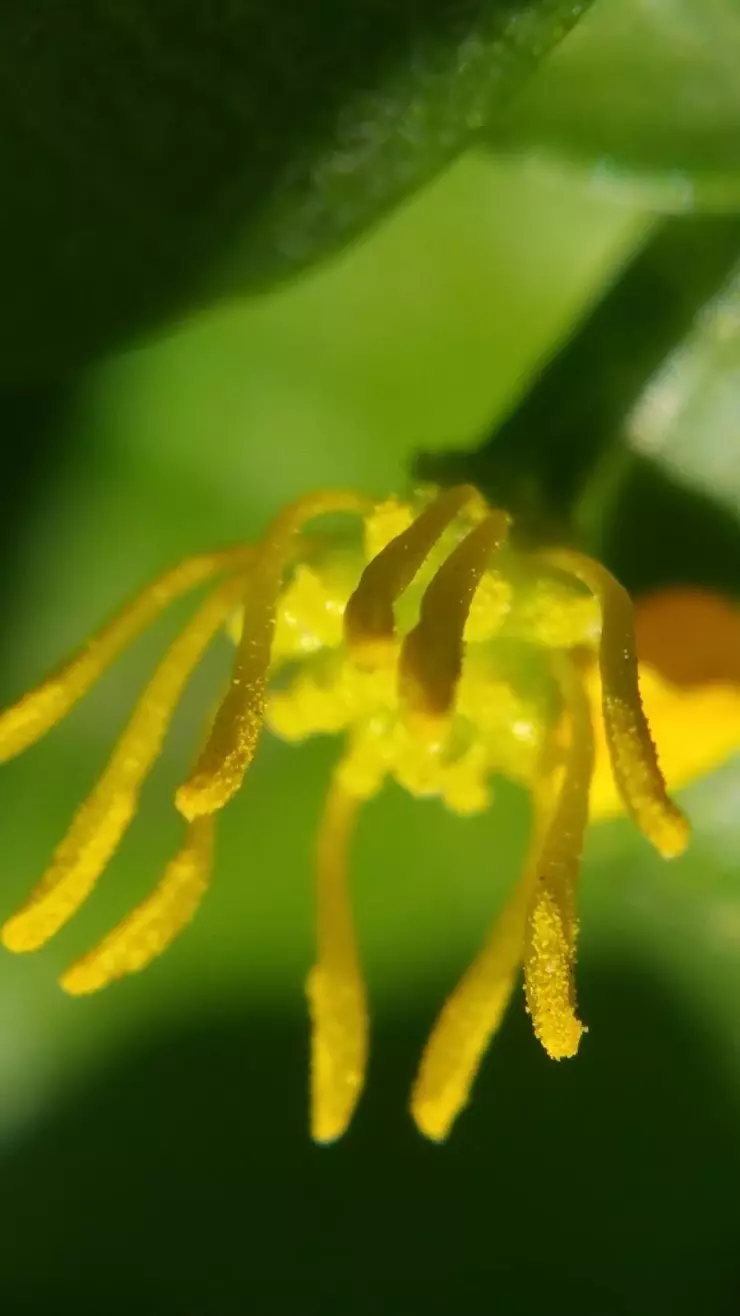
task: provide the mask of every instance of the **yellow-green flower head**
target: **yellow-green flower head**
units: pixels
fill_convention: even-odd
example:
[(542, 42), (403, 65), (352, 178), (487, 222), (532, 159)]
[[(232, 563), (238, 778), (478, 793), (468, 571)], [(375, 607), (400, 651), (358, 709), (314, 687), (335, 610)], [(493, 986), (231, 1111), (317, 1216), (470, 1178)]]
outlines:
[[(491, 778), (503, 773), (532, 792), (534, 823), (528, 859), (481, 951), (445, 1005), (428, 1041), (412, 1096), (412, 1113), (422, 1133), (444, 1139), (462, 1106), (523, 965), (526, 1002), (536, 1035), (552, 1058), (574, 1056), (584, 1029), (576, 1013), (574, 982), (577, 924), (574, 894), (592, 790), (592, 813), (623, 807), (664, 858), (680, 854), (688, 840), (688, 825), (667, 794), (640, 699), (632, 607), (627, 594), (599, 563), (567, 549), (528, 554), (509, 543), (509, 517), (489, 507), (475, 489), (465, 486), (377, 504), (352, 493), (324, 491), (299, 499), (276, 517), (259, 543), (191, 558), (160, 577), (92, 638), (69, 663), (0, 716), (0, 759), (8, 759), (36, 741), (67, 712), (132, 639), (172, 601), (198, 586), (217, 580), (150, 680), (101, 778), (78, 812), (37, 888), (1, 929), (4, 946), (17, 952), (42, 946), (79, 908), (111, 858), (137, 809), (142, 786), (160, 750), (184, 686), (211, 640), (226, 625), (238, 649), (232, 678), (192, 772), (174, 799), (186, 825), (184, 842), (149, 897), (61, 977), (66, 991), (83, 995), (150, 963), (192, 918), (210, 878), (215, 816), (239, 790), (264, 725), (288, 742), (326, 733), (341, 733), (345, 745), (329, 788), (316, 853), (317, 955), (308, 983), (312, 1025), (311, 1123), (314, 1138), (328, 1142), (345, 1132), (362, 1089), (368, 1050), (368, 1013), (348, 894), (348, 852), (357, 809), (391, 777), (414, 796), (436, 796), (462, 816), (487, 808)], [(310, 526), (330, 514), (329, 530)]]

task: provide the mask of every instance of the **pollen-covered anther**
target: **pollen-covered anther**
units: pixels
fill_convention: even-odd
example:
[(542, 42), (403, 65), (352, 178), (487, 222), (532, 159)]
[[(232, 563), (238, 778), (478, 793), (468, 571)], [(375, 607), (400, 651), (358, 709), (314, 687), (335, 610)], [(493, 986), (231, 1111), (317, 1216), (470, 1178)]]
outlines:
[(328, 796), (318, 837), (316, 863), (317, 958), (306, 983), (312, 1022), (311, 1057), (311, 1130), (314, 1140), (321, 1143), (333, 1142), (346, 1131), (363, 1087), (368, 1051), (368, 1014), (348, 891), (348, 864), (351, 835), (360, 801), (345, 789), (338, 775)]
[(528, 940), (525, 963), (525, 981), (527, 1005), (535, 1034), (550, 1057), (554, 1059), (568, 1058), (576, 1054), (584, 1029), (575, 1012), (574, 1002), (575, 994), (573, 975), (573, 945), (575, 929), (568, 929), (552, 893), (546, 890), (536, 894), (529, 917)]
[(465, 627), (474, 594), (495, 553), (503, 546), (508, 530), (508, 519), (503, 513), (495, 512), (487, 516), (465, 536), (438, 569), (422, 598), (418, 623), (404, 640), (399, 663), (399, 692), (407, 721), (428, 736), (440, 730), (452, 709), (457, 685), (462, 671)]
[(603, 695), (602, 708), (605, 732), (615, 781), (625, 807), (645, 836), (664, 858), (675, 858), (684, 852), (690, 837), (690, 826), (685, 816), (669, 796), (642, 704), (639, 685), (632, 602), (626, 591), (603, 566), (582, 554), (569, 550), (553, 550), (542, 556), (546, 561), (581, 581), (598, 600), (602, 617), (599, 664)]
[(576, 1014), (574, 974), (578, 928), (575, 897), (588, 818), (588, 801), (594, 763), (594, 742), (589, 707), (580, 676), (566, 656), (553, 657), (553, 670), (562, 693), (569, 738), (562, 763), (553, 765), (554, 792), (552, 809), (536, 862), (536, 875), (526, 928), (524, 954), (525, 997), (536, 1035), (551, 1058), (560, 1059), (575, 1055), (584, 1029)]
[(480, 494), (471, 486), (459, 486), (439, 495), (402, 531), (393, 538), (369, 561), (362, 574), (359, 584), (347, 603), (344, 620), (346, 643), (353, 658), (360, 666), (386, 665), (394, 656), (395, 621), (394, 604), (412, 582), (443, 533), (467, 504), (480, 505)]
[(5, 762), (35, 743), (63, 718), (112, 664), (125, 648), (173, 602), (220, 572), (244, 566), (251, 554), (251, 548), (239, 547), (191, 557), (156, 578), (85, 643), (75, 655), (40, 684), (0, 714), (0, 762)]
[(60, 984), (70, 995), (82, 995), (97, 991), (117, 979), (143, 969), (164, 951), (195, 915), (208, 885), (213, 859), (214, 819), (209, 817), (190, 823), (184, 844), (168, 865), (157, 887), (96, 946), (67, 969), (60, 979)]
[(254, 755), (263, 728), (267, 681), (270, 668), (277, 607), (284, 572), (297, 547), (299, 533), (306, 522), (323, 515), (340, 512), (362, 514), (366, 509), (366, 501), (357, 494), (328, 490), (305, 496), (287, 507), (276, 517), (260, 544), (254, 548), (245, 602), (244, 618), (229, 689), (217, 712), (211, 733), (192, 774), (176, 793), (176, 807), (189, 821), (221, 809), (237, 792)]
[(554, 805), (557, 799), (555, 779), (550, 764), (555, 752), (555, 730), (549, 727), (540, 755), (540, 771), (534, 793), (534, 829), (524, 869), (495, 921), (484, 944), (446, 1002), (427, 1041), (411, 1097), (411, 1114), (420, 1131), (435, 1142), (445, 1139), (468, 1100), (474, 1081), (492, 1038), (500, 1026), (515, 985), (524, 954), (528, 914), (551, 831)]
[(482, 949), (444, 1005), (426, 1045), (411, 1096), (411, 1114), (419, 1130), (434, 1142), (444, 1140), (467, 1102), (476, 1076), (492, 1037), (499, 1028), (513, 991), (521, 961), (529, 888), (525, 874), (512, 893)]
[(138, 701), (131, 718), (100, 779), (77, 812), (68, 831), (54, 853), (48, 869), (19, 911), (9, 918), (2, 929), (2, 940), (7, 948), (19, 952), (39, 948), (70, 919), (90, 893), (118, 847), (136, 811), (141, 789), (161, 750), (173, 714), (193, 670), (244, 588), (244, 578), (238, 574), (213, 591), (170, 647)]

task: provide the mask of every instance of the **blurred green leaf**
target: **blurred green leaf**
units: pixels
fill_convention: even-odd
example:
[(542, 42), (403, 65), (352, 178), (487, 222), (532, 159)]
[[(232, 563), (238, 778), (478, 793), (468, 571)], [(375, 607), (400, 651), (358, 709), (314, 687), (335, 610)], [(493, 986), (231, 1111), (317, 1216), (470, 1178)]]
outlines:
[(740, 515), (740, 445), (738, 441), (738, 406), (740, 395), (740, 250), (736, 260), (716, 295), (709, 300), (689, 332), (663, 364), (628, 422), (629, 449), (661, 466), (686, 486), (701, 492)]
[[(643, 430), (642, 411), (650, 411), (652, 429), (663, 420), (668, 431), (677, 409), (677, 399), (667, 400), (671, 389), (681, 397), (695, 385), (696, 368), (675, 370), (674, 354), (685, 362), (687, 345), (707, 336), (707, 320), (716, 320), (715, 337), (722, 336), (725, 349), (718, 364), (721, 370), (732, 351), (733, 317), (729, 311), (728, 288), (740, 259), (740, 218), (734, 216), (681, 215), (655, 220), (645, 242), (629, 258), (617, 278), (544, 365), (535, 380), (503, 415), (496, 414), (488, 440), (471, 452), (456, 447), (448, 453), (426, 452), (415, 461), (419, 477), (439, 484), (473, 481), (495, 504), (505, 506), (534, 540), (577, 541), (589, 552), (603, 557), (604, 498), (607, 484), (620, 478), (628, 450), (622, 441), (636, 407), (636, 424)], [(632, 571), (621, 581), (630, 588), (644, 585), (646, 573)], [(723, 432), (729, 444), (733, 413), (731, 384)], [(676, 560), (677, 580), (689, 564), (686, 553)], [(715, 417), (704, 416), (719, 439)], [(657, 386), (665, 373), (668, 388)], [(697, 580), (695, 573), (682, 578)]]
[(574, 542), (605, 563), (634, 595), (674, 586), (692, 586), (740, 598), (740, 450), (737, 443), (737, 420), (740, 407), (740, 216), (707, 214), (663, 218), (627, 261), (619, 276), (547, 361), (526, 392), (495, 418), (488, 437), (480, 446), (418, 453), (413, 464), (419, 478), (442, 484), (470, 481), (514, 515), (518, 530), (536, 541)]
[(590, 0), (334, 0), (171, 0), (153, 5), (140, 0), (51, 5), (42, 0), (7, 0), (0, 8), (0, 287), (0, 375), (4, 381), (55, 373), (114, 339), (215, 289), (264, 285), (335, 250), (363, 231), (463, 150), (588, 6)]
[(740, 7), (735, 0), (601, 0), (549, 62), (490, 137), (497, 149), (525, 149), (540, 157), (566, 158), (589, 165), (592, 179), (606, 186), (630, 187), (636, 199), (668, 209), (710, 208), (735, 210), (740, 204)]

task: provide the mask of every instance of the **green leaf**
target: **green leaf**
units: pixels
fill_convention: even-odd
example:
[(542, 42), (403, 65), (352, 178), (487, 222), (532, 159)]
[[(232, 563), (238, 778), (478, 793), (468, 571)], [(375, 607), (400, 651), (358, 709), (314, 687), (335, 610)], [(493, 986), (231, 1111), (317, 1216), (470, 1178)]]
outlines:
[(588, 165), (593, 181), (606, 186), (631, 187), (635, 199), (673, 210), (701, 207), (732, 210), (740, 206), (740, 7), (735, 0), (622, 0), (596, 5), (490, 136), (495, 148), (523, 150), (545, 159), (554, 155)]
[(588, 6), (590, 0), (422, 0), (411, 3), (347, 0), (172, 0), (154, 5), (138, 0), (49, 5), (38, 0), (7, 0), (0, 8), (0, 175), (4, 187), (0, 219), (0, 360), (3, 380), (55, 373), (121, 336), (220, 288), (262, 286), (335, 250), (360, 233), (459, 154)]

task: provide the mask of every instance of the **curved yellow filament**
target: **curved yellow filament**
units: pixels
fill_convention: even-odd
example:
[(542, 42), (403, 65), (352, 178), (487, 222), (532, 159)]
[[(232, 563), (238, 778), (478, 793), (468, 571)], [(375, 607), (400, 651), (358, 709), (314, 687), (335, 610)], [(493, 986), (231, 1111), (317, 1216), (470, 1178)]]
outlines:
[(48, 870), (19, 911), (5, 923), (1, 933), (3, 944), (12, 951), (30, 951), (44, 944), (78, 910), (114, 853), (135, 812), (143, 783), (161, 750), (169, 723), (191, 672), (244, 591), (244, 576), (229, 578), (202, 603), (196, 614), (171, 646), (140, 697), (129, 722), (96, 786), (78, 811), (66, 835), (54, 853)]
[(558, 795), (537, 863), (537, 874), (528, 917), (524, 956), (525, 996), (534, 1032), (551, 1058), (558, 1059), (575, 1055), (584, 1029), (575, 1013), (574, 967), (576, 954), (577, 918), (575, 904), (575, 888), (580, 868), (585, 833), (588, 822), (589, 794), (594, 762), (594, 740), (589, 708), (582, 682), (569, 657), (562, 655), (552, 661), (562, 690), (569, 728), (569, 741), (562, 768)]
[(525, 866), (480, 952), (446, 1001), (427, 1042), (412, 1093), (410, 1113), (422, 1134), (436, 1141), (443, 1141), (469, 1098), (472, 1086), (491, 1040), (501, 1024), (519, 973), (524, 951), (527, 920), (542, 861), (556, 797), (556, 779), (551, 763), (555, 751), (552, 734), (543, 749), (542, 770), (533, 792), (533, 835)]
[(316, 886), (317, 916), (317, 958), (306, 983), (312, 1022), (311, 1057), (311, 1134), (318, 1143), (331, 1142), (345, 1133), (363, 1087), (368, 1051), (368, 1013), (348, 891), (348, 867), (351, 836), (361, 800), (345, 791), (336, 778), (329, 791), (318, 836)]
[(525, 867), (482, 949), (445, 1004), (428, 1041), (412, 1095), (411, 1112), (420, 1131), (433, 1140), (443, 1141), (466, 1102), (484, 1055), (504, 1016), (523, 958), (528, 1005), (536, 1035), (553, 1058), (574, 1054), (583, 1030), (574, 1010), (573, 972), (577, 924), (573, 899), (588, 813), (588, 794), (593, 762), (593, 742), (587, 701), (569, 659), (564, 657), (557, 670), (569, 715), (571, 736), (564, 764), (560, 762), (553, 732), (544, 746), (541, 773), (534, 788), (534, 833)]
[(429, 584), (422, 598), (419, 622), (403, 641), (399, 664), (399, 689), (406, 712), (415, 722), (430, 720), (433, 724), (448, 714), (454, 701), (455, 689), (461, 673), (464, 652), (463, 633), (474, 594), (492, 558), (504, 543), (508, 532), (509, 519), (503, 512), (496, 511), (490, 514), (469, 532), (444, 561)]
[(64, 717), (128, 645), (174, 601), (224, 569), (235, 569), (246, 560), (251, 550), (242, 547), (191, 557), (159, 576), (88, 640), (72, 658), (14, 704), (0, 714), (0, 762), (7, 761), (37, 741)]
[(213, 857), (215, 818), (208, 816), (189, 824), (185, 843), (168, 865), (156, 888), (95, 947), (76, 961), (60, 978), (60, 985), (71, 995), (89, 994), (124, 976), (141, 970), (162, 953), (195, 915), (209, 883)]
[[(603, 717), (593, 718), (599, 735), (603, 724), (613, 776), (624, 804), (650, 842), (667, 858), (684, 850), (689, 825), (668, 795), (640, 697), (631, 601), (605, 568), (575, 551), (554, 549), (522, 561), (508, 552), (490, 569), (507, 536), (509, 520), (467, 484), (438, 494), (416, 515), (420, 501), (373, 504), (352, 492), (322, 491), (300, 498), (274, 518), (260, 544), (193, 557), (161, 576), (92, 637), (68, 663), (0, 716), (0, 763), (25, 749), (55, 724), (137, 635), (172, 601), (219, 573), (226, 574), (168, 650), (140, 698), (102, 776), (73, 820), (40, 883), (0, 932), (6, 947), (23, 952), (40, 946), (70, 918), (89, 894), (127, 829), (188, 678), (221, 624), (235, 615), (236, 659), (231, 679), (193, 769), (175, 796), (188, 825), (184, 842), (149, 895), (60, 978), (66, 992), (82, 995), (146, 967), (193, 918), (211, 877), (216, 812), (238, 791), (261, 735), (270, 673), (282, 668), (288, 684), (276, 682), (274, 727), (289, 739), (344, 729), (349, 739), (327, 797), (316, 849), (316, 958), (306, 984), (311, 1021), (311, 1134), (317, 1142), (328, 1143), (345, 1133), (362, 1092), (369, 1050), (368, 1008), (350, 901), (350, 849), (359, 807), (390, 773), (411, 795), (437, 795), (459, 814), (484, 808), (494, 772), (533, 784), (533, 829), (526, 862), (480, 950), (441, 1010), (425, 1048), (411, 1098), (412, 1117), (426, 1137), (443, 1140), (467, 1101), (490, 1040), (501, 1023), (522, 964), (526, 1004), (536, 1036), (551, 1058), (574, 1056), (584, 1030), (576, 1011), (574, 978), (578, 924), (575, 895), (587, 820), (594, 756), (593, 727), (578, 665), (582, 651), (598, 652)], [(364, 516), (366, 568), (346, 604), (357, 559), (302, 529), (313, 518), (340, 512)], [(417, 622), (402, 641), (396, 631), (395, 605), (416, 578), (409, 609), (421, 597)], [(564, 713), (559, 725), (549, 714), (553, 676), (560, 688)], [(282, 594), (286, 566), (308, 557)], [(310, 660), (297, 677), (286, 665)]]
[(222, 808), (238, 790), (255, 752), (262, 727), (277, 603), (284, 571), (294, 552), (298, 535), (306, 521), (328, 513), (345, 512), (362, 513), (367, 507), (366, 500), (351, 492), (321, 491), (301, 498), (282, 511), (274, 520), (260, 544), (253, 548), (242, 630), (229, 689), (217, 712), (212, 731), (190, 777), (176, 793), (176, 807), (189, 820)]
[(431, 1140), (442, 1141), (447, 1137), (456, 1118), (467, 1103), (472, 1086), (490, 1042), (500, 1025), (512, 994), (521, 964), (526, 916), (529, 902), (530, 883), (520, 877), (513, 894), (498, 919), (490, 937), (445, 1004), (425, 1047), (411, 1099), (411, 1114), (420, 1132)]
[(545, 561), (580, 580), (598, 599), (602, 616), (602, 631), (599, 652), (599, 663), (603, 695), (603, 718), (614, 778), (625, 806), (642, 832), (665, 859), (682, 854), (689, 840), (689, 825), (684, 815), (669, 797), (641, 701), (634, 635), (633, 607), (628, 594), (606, 569), (590, 558), (571, 550), (552, 550), (542, 555)]
[(354, 658), (372, 664), (384, 658), (395, 632), (393, 604), (411, 583), (445, 529), (468, 503), (482, 504), (481, 495), (471, 486), (464, 485), (453, 488), (441, 494), (422, 511), (407, 528), (388, 543), (365, 567), (357, 587), (348, 601), (344, 617), (345, 638)]

